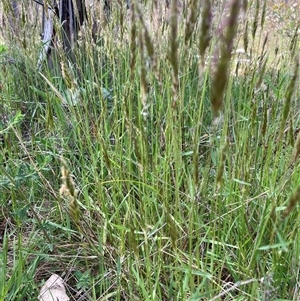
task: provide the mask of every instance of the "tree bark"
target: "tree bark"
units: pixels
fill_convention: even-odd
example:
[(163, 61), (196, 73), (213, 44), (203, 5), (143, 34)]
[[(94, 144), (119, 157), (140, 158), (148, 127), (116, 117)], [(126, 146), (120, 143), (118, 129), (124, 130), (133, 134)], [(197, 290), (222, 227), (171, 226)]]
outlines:
[(43, 20), (43, 31), (42, 35), (43, 47), (38, 62), (38, 68), (40, 69), (44, 61), (47, 60), (49, 68), (54, 69), (55, 67), (56, 36), (57, 34), (55, 26), (54, 18), (58, 19), (60, 26), (61, 32), (59, 33), (62, 39), (63, 50), (68, 58), (72, 63), (75, 63), (75, 59), (73, 53), (73, 49), (78, 36), (78, 32), (81, 26), (86, 19), (86, 13), (84, 0), (60, 0), (59, 7), (54, 0), (52, 0), (51, 7), (44, 7)]
[(16, 0), (12, 0), (11, 3), (11, 14), (9, 14), (8, 19), (9, 24), (14, 34), (18, 34), (18, 27), (17, 22), (19, 19), (19, 11), (18, 2)]
[(6, 36), (12, 33), (14, 37), (19, 36), (19, 30), (20, 32), (19, 23), (19, 17), (20, 13), (19, 6), (17, 0), (9, 0), (11, 1), (3, 2), (2, 5), (0, 15), (2, 26), (1, 30), (3, 35)]
[(55, 36), (54, 31), (54, 22), (55, 12), (54, 14), (55, 8), (55, 3), (53, 0), (52, 5), (53, 8), (44, 7), (43, 10), (43, 29), (42, 36), (43, 48), (39, 56), (38, 63), (38, 70), (40, 70), (44, 61), (47, 59), (48, 64), (51, 69), (54, 67), (53, 64), (51, 56), (51, 48), (53, 48), (54, 36)]

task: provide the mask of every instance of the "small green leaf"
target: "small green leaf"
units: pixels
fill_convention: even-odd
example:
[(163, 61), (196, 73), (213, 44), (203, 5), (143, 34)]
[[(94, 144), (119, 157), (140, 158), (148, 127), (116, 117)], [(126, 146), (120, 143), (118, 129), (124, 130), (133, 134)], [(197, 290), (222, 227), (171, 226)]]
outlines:
[(0, 45), (0, 55), (7, 51), (7, 46), (5, 45)]

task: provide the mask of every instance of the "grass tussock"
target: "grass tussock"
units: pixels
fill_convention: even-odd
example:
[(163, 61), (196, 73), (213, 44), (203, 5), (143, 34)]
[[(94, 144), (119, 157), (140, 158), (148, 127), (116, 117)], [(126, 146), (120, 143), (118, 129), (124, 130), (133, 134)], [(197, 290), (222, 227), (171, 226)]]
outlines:
[[(297, 26), (291, 28), (289, 35), (276, 40), (270, 32), (270, 11), (275, 10), (268, 2), (231, 0), (222, 5), (212, 1), (192, 1), (172, 1), (165, 7), (159, 0), (142, 4), (133, 0), (129, 10), (120, 2), (112, 3), (112, 11), (103, 13), (101, 7), (90, 6), (88, 10), (89, 20), (81, 29), (78, 40), (71, 55), (65, 55), (57, 23), (57, 38), (51, 63), (37, 70), (41, 46), (36, 33), (41, 23), (36, 24), (21, 2), (23, 21), (32, 34), (21, 30), (13, 45), (12, 35), (3, 35), (0, 51), (0, 237), (0, 300), (36, 300), (44, 280), (54, 273), (64, 278), (70, 300), (299, 300), (299, 213), (299, 118), (298, 59), (296, 53), (298, 43)], [(5, 21), (12, 17), (9, 1), (3, 1)]]

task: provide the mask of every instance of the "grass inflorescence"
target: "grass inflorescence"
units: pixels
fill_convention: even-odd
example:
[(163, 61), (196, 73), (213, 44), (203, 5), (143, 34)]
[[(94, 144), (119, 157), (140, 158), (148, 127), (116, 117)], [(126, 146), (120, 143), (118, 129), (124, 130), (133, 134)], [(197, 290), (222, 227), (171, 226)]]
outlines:
[[(231, 0), (225, 3), (173, 0), (166, 6), (159, 1), (132, 2), (128, 11), (121, 1), (111, 2), (111, 11), (101, 12), (94, 23), (96, 6), (87, 7), (88, 21), (81, 30), (71, 56), (65, 54), (57, 24), (57, 40), (51, 64), (37, 68), (39, 57), (39, 39), (35, 29), (41, 25), (22, 7), (23, 21), (32, 34), (21, 31), (14, 41), (13, 35), (2, 32), (0, 59), (0, 237), (0, 300), (36, 300), (44, 280), (54, 273), (64, 278), (70, 300), (299, 300), (299, 243), (299, 157), (300, 153), (298, 87), (297, 24), (288, 36), (276, 36), (269, 12), (273, 9), (268, 2)], [(10, 1), (3, 0), (5, 19), (11, 21)]]

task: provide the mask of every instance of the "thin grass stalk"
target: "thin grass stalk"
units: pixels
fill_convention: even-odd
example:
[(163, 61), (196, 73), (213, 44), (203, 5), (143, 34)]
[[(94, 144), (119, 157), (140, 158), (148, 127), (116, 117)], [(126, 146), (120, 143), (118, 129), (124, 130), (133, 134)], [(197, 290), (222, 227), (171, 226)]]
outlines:
[(131, 80), (135, 79), (134, 78), (137, 53), (137, 29), (135, 13), (135, 7), (136, 5), (134, 1), (131, 5), (131, 23), (130, 42), (130, 50), (131, 58), (130, 62)]
[(9, 242), (7, 230), (6, 228), (3, 234), (1, 250), (1, 260), (2, 266), (1, 268), (2, 272), (2, 276), (0, 276), (0, 298), (3, 298), (4, 301), (4, 299), (7, 295), (6, 285), (6, 278), (8, 265), (7, 264), (8, 260), (9, 248), (8, 240)]
[(172, 162), (170, 165), (173, 184), (175, 204), (174, 209), (175, 211), (174, 220), (181, 220), (180, 201), (181, 203), (180, 192), (180, 183), (183, 169), (182, 162), (182, 151), (184, 135), (183, 115), (184, 107), (183, 103), (184, 99), (183, 94), (179, 90), (179, 73), (178, 32), (178, 0), (173, 0), (171, 4), (170, 40), (169, 41), (170, 45), (169, 52), (169, 58), (172, 68), (172, 92), (170, 100), (171, 102), (169, 107), (170, 113), (169, 123), (170, 131), (171, 146), (169, 149)]
[[(18, 191), (20, 194), (23, 200), (27, 200), (29, 208), (30, 208), (33, 215), (39, 226), (40, 224), (42, 231), (42, 232), (46, 239), (46, 240), (49, 244), (53, 244), (53, 242), (48, 233), (44, 227), (42, 227), (43, 223), (41, 218), (40, 216), (26, 195), (22, 188), (22, 187), (19, 186)], [(19, 140), (23, 150), (24, 150), (28, 157), (34, 167), (35, 170), (42, 180), (45, 187), (47, 187), (51, 193), (56, 199), (57, 197), (56, 193), (54, 190), (47, 179), (41, 173), (38, 168), (32, 160), (33, 160), (16, 130), (14, 128), (14, 132)], [(18, 187), (17, 183), (16, 183), (14, 177), (13, 179), (4, 167), (3, 169), (0, 165), (0, 170), (2, 170), (3, 174), (6, 175), (9, 180), (13, 186), (14, 187)], [(66, 270), (67, 268), (60, 256), (55, 244), (54, 243), (53, 248), (54, 253), (58, 256), (58, 260), (62, 267)], [(14, 199), (14, 197), (11, 198)], [(13, 192), (12, 195), (14, 194)]]
[(149, 115), (148, 92), (148, 82), (146, 66), (147, 64), (145, 54), (145, 46), (143, 37), (143, 32), (142, 27), (139, 32), (140, 59), (140, 100), (138, 122), (137, 136), (134, 138), (135, 143), (134, 143), (136, 150), (139, 149), (138, 153), (140, 161), (140, 170), (142, 177), (146, 180), (145, 176), (147, 172), (148, 158), (149, 153), (148, 146), (148, 138), (146, 134), (148, 129), (147, 128), (147, 122)]
[(169, 60), (171, 64), (173, 73), (172, 74), (172, 98), (173, 96), (172, 106), (174, 109), (178, 109), (178, 103), (179, 81), (179, 74), (178, 53), (178, 23), (177, 8), (177, 4), (178, 0), (174, 0), (172, 1), (171, 10), (170, 31), (170, 36), (169, 41), (170, 45), (169, 54)]
[(265, 140), (264, 141), (267, 131), (268, 121), (267, 106), (268, 105), (264, 104), (263, 111), (263, 120), (261, 128), (261, 132), (263, 140), (262, 141), (264, 144)]
[(223, 146), (221, 148), (220, 156), (219, 161), (217, 173), (216, 180), (217, 188), (219, 189), (221, 185), (223, 180), (223, 176), (225, 167), (226, 155), (228, 147), (227, 142), (225, 142)]
[(298, 79), (299, 65), (299, 60), (298, 57), (295, 61), (294, 73), (292, 78), (287, 89), (285, 97), (285, 102), (283, 111), (282, 116), (280, 129), (278, 141), (280, 142), (282, 139), (283, 134), (286, 122), (287, 119), (290, 111), (292, 98), (295, 91), (296, 84)]
[(141, 60), (140, 67), (140, 74), (141, 100), (142, 107), (141, 109), (141, 113), (143, 117), (144, 121), (148, 120), (147, 119), (148, 111), (147, 97), (148, 99), (148, 87), (147, 72), (146, 67), (147, 61), (146, 63), (144, 44), (142, 32), (142, 30), (140, 30), (139, 42), (140, 48), (140, 56)]
[(258, 79), (256, 83), (256, 89), (259, 89), (260, 88), (264, 78), (267, 66), (268, 58), (268, 56), (264, 57), (264, 55), (261, 60), (262, 60), (261, 66), (259, 66), (259, 75)]
[(207, 73), (206, 71), (202, 86), (203, 88), (199, 98), (199, 107), (196, 115), (195, 116), (195, 120), (197, 120), (197, 124), (195, 130), (195, 134), (193, 138), (193, 171), (194, 187), (197, 189), (195, 190), (199, 189), (200, 185), (199, 180), (199, 148), (200, 134), (202, 127), (203, 116), (204, 110), (204, 101), (205, 97), (206, 89), (205, 89), (209, 75), (208, 71)]
[(300, 26), (300, 22), (299, 21), (294, 31), (294, 33), (291, 40), (289, 50), (290, 50), (291, 58), (293, 59), (295, 58), (295, 54), (297, 49), (298, 42), (299, 30)]

